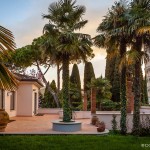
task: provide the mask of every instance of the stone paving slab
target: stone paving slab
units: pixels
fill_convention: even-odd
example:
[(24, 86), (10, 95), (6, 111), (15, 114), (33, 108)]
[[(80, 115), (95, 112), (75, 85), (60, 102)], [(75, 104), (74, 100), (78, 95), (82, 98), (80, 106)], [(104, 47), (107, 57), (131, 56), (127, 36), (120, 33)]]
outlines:
[(46, 135), (53, 134), (51, 135), (62, 134), (67, 134), (65, 135), (72, 134), (86, 134), (91, 135), (95, 134), (97, 135), (106, 134), (110, 131), (106, 130), (102, 133), (97, 132), (97, 128), (94, 126), (90, 124), (91, 119), (76, 119), (81, 122), (82, 122), (82, 130), (77, 132), (65, 133), (67, 132), (61, 132), (53, 131), (52, 128), (52, 121), (60, 119), (58, 115), (54, 115), (46, 114), (42, 116), (24, 117), (12, 117), (9, 119), (13, 121), (12, 122), (8, 123), (7, 128), (6, 126), (5, 132), (0, 132), (0, 134), (4, 135), (5, 134), (10, 135), (8, 134), (22, 135), (26, 134), (31, 135), (35, 135), (33, 134), (40, 135)]

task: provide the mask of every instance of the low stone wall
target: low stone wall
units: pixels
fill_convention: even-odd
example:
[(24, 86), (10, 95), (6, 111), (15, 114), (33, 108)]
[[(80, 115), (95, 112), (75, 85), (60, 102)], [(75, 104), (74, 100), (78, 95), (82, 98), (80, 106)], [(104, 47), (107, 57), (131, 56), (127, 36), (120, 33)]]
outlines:
[(150, 115), (150, 106), (141, 106), (140, 111), (142, 113), (149, 113)]
[[(91, 112), (89, 111), (73, 111), (73, 115), (72, 118), (73, 120), (78, 119), (90, 119), (91, 117)], [(59, 111), (59, 118), (62, 119), (63, 115), (63, 111)]]
[[(111, 122), (113, 118), (112, 115), (115, 114), (116, 114), (116, 120), (118, 124), (118, 129), (120, 129), (120, 115), (121, 117), (120, 111), (98, 111), (97, 110), (96, 115), (99, 119), (99, 120), (104, 122), (106, 124), (106, 128), (110, 130), (112, 129), (112, 124)], [(39, 108), (38, 111), (38, 113), (45, 114), (59, 114), (59, 118), (62, 119), (63, 115), (63, 110), (60, 108)], [(74, 111), (73, 114), (73, 118), (72, 118), (73, 120), (80, 119), (91, 119), (92, 115), (91, 116), (91, 111)], [(145, 119), (147, 115), (148, 116), (150, 117), (150, 107), (148, 106), (142, 106), (140, 110), (141, 114), (140, 113), (141, 118)], [(133, 124), (132, 120), (133, 118), (133, 114), (131, 113), (130, 115), (128, 112), (127, 117), (127, 128), (129, 133), (132, 129)]]
[(39, 108), (38, 111), (39, 114), (59, 114), (59, 111), (63, 110), (61, 109), (63, 108)]
[[(120, 131), (120, 119), (121, 115), (120, 112), (113, 113), (109, 112), (104, 112), (106, 113), (101, 112), (99, 113), (96, 114), (96, 115), (99, 119), (99, 120), (104, 122), (106, 126), (107, 129), (112, 130), (112, 122), (111, 122), (113, 118), (112, 115), (115, 114), (116, 114), (116, 119), (118, 127), (117, 125), (117, 127)], [(133, 124), (132, 119), (133, 121), (133, 114), (127, 114), (127, 128), (128, 132), (131, 132)], [(146, 118), (146, 116), (149, 116), (150, 118), (150, 112), (149, 114), (145, 114), (141, 113), (140, 116), (141, 120)]]

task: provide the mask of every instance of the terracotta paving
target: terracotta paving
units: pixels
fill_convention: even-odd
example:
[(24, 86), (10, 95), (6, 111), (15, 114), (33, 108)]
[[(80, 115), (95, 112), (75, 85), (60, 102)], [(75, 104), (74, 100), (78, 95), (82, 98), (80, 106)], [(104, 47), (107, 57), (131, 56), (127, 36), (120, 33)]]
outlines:
[[(13, 117), (9, 119), (12, 120), (16, 120), (11, 122), (6, 126), (5, 133), (13, 133), (11, 134), (20, 133), (43, 134), (65, 134), (62, 132), (52, 131), (52, 125), (51, 121), (60, 119), (58, 115), (54, 115), (46, 114), (42, 116), (24, 117)], [(71, 134), (98, 134), (97, 129), (96, 127), (90, 124), (90, 119), (79, 119), (77, 120), (82, 122), (82, 130)]]

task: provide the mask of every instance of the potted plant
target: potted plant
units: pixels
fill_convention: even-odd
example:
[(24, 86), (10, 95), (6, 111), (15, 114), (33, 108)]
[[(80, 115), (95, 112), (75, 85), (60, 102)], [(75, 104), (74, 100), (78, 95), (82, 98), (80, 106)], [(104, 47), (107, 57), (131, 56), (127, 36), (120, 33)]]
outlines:
[(7, 112), (3, 109), (0, 109), (0, 132), (4, 132), (7, 125), (9, 121), (9, 116)]
[(94, 125), (96, 125), (96, 122), (98, 122), (98, 117), (97, 116), (93, 116), (91, 120), (91, 124)]
[(100, 132), (104, 132), (105, 130), (105, 123), (104, 122), (100, 122), (98, 125), (97, 131)]

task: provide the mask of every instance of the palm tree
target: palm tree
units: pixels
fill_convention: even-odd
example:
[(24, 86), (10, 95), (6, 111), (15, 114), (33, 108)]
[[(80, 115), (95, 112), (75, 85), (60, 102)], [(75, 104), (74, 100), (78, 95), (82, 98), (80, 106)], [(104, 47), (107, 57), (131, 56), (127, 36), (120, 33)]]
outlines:
[[(46, 55), (50, 57), (50, 61), (52, 65), (56, 65), (57, 69), (57, 95), (59, 95), (60, 89), (60, 73), (62, 69), (62, 61), (60, 56), (59, 53), (57, 53), (56, 49), (58, 44), (57, 40), (54, 40), (54, 37), (50, 36), (51, 32), (51, 28), (50, 28), (49, 24), (48, 24), (44, 26), (44, 30), (43, 31), (45, 40), (43, 42), (41, 46), (42, 50), (44, 55)], [(53, 54), (53, 55), (50, 54), (54, 53)]]
[(14, 38), (12, 32), (5, 28), (1, 26), (0, 27), (0, 87), (1, 89), (12, 90), (16, 89), (16, 88), (18, 84), (12, 73), (10, 72), (4, 64), (4, 63), (3, 59), (7, 57), (8, 59), (9, 57), (9, 53), (7, 52), (12, 51), (15, 49), (15, 45)]
[(146, 30), (147, 31), (150, 24), (149, 19), (150, 21), (150, 0), (133, 0), (130, 5), (131, 8), (130, 8), (129, 31), (132, 36), (132, 50), (136, 52), (137, 54), (135, 58), (135, 62), (134, 69), (135, 70), (134, 75), (134, 104), (133, 123), (133, 133), (138, 135), (139, 134), (140, 116), (140, 96), (141, 91), (140, 78), (141, 62), (142, 56), (142, 46), (144, 43), (146, 37), (146, 40), (148, 36), (148, 39), (150, 34), (149, 32), (141, 32), (139, 35), (138, 31), (145, 28)]
[[(47, 15), (43, 15), (43, 17), (49, 19), (49, 24), (45, 26), (49, 26), (49, 30), (46, 30), (49, 32), (49, 36), (53, 37), (52, 39), (58, 42), (56, 50), (55, 48), (57, 54), (58, 53), (61, 58), (62, 62), (62, 72), (63, 70), (62, 78), (63, 82), (62, 86), (63, 96), (63, 122), (67, 122), (71, 121), (71, 110), (70, 106), (69, 87), (69, 65), (70, 61), (74, 61), (81, 60), (86, 61), (88, 58), (93, 56), (91, 47), (92, 45), (91, 39), (89, 35), (80, 33), (76, 33), (75, 30), (78, 30), (82, 28), (87, 22), (87, 20), (82, 20), (82, 16), (85, 12), (85, 7), (83, 6), (77, 6), (75, 5), (76, 1), (68, 0), (60, 0), (59, 2), (53, 3), (49, 6), (49, 14)], [(52, 54), (55, 53), (53, 50)]]
[[(115, 2), (115, 5), (111, 7), (111, 9), (105, 17), (102, 22), (97, 29), (97, 31), (103, 33), (95, 37), (95, 42), (96, 46), (99, 42), (100, 45), (98, 46), (105, 46), (107, 43), (108, 45), (107, 50), (109, 53), (109, 50), (118, 50), (119, 52), (120, 58), (121, 60), (126, 52), (127, 42), (127, 19), (126, 15), (127, 13), (127, 8), (123, 1), (118, 1), (120, 2)], [(121, 69), (120, 82), (120, 86), (121, 92), (120, 90), (121, 108), (121, 118), (120, 122), (121, 132), (122, 134), (126, 134), (127, 129), (126, 126), (126, 85), (126, 68), (124, 65)], [(105, 38), (105, 42), (101, 42), (104, 40)], [(111, 46), (114, 45), (114, 48)]]

